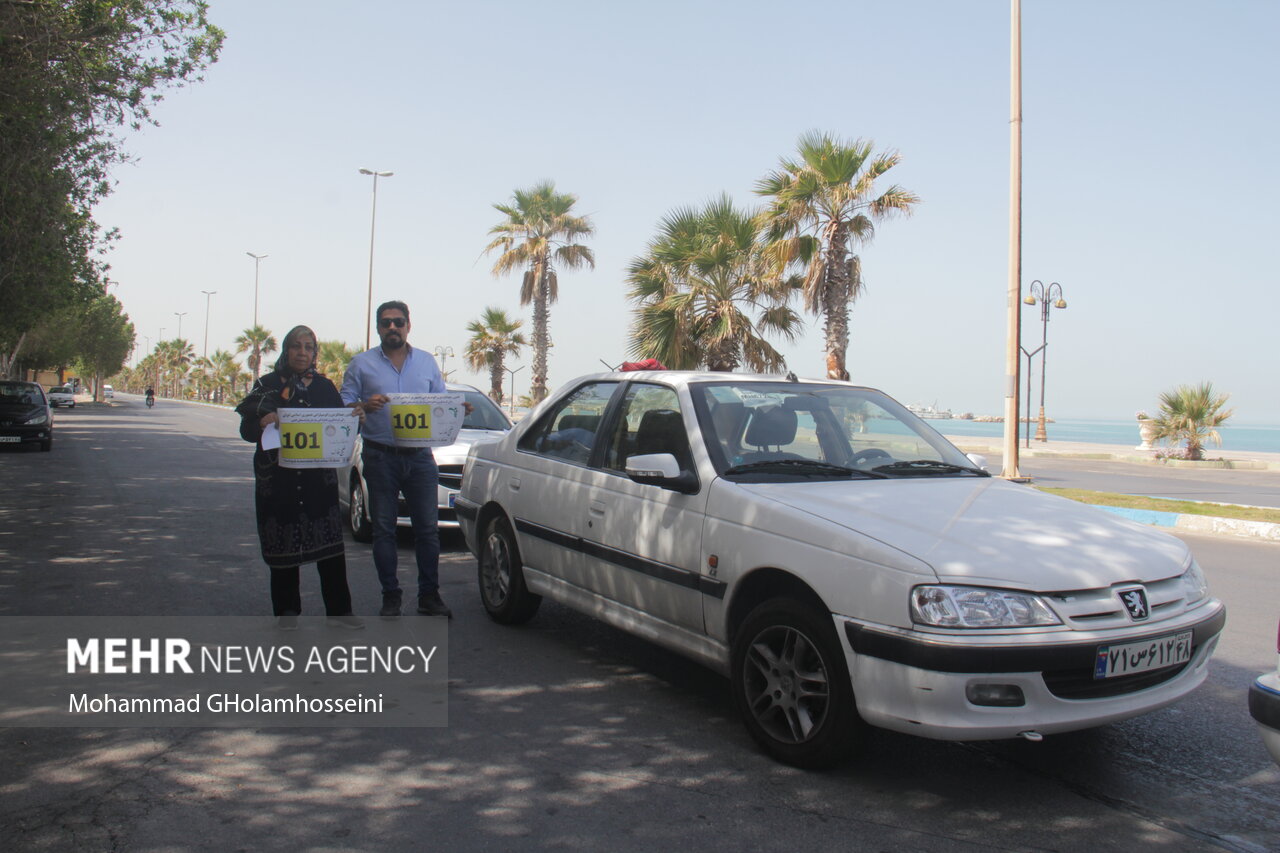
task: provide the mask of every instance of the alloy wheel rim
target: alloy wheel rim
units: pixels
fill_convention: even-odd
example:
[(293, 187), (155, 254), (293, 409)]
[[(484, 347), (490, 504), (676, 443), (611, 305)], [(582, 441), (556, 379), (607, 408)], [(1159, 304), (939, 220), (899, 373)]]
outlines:
[(485, 597), (491, 604), (498, 606), (506, 601), (510, 586), (511, 566), (510, 556), (505, 538), (494, 532), (488, 538), (483, 567), (483, 573)]
[(358, 482), (352, 493), (350, 517), (352, 530), (358, 530), (363, 524), (365, 519), (364, 500), (364, 490)]
[(830, 685), (827, 666), (815, 644), (801, 632), (791, 627), (778, 625), (761, 630), (749, 645), (744, 666), (743, 690), (748, 707), (754, 719), (772, 738), (782, 743), (799, 744), (808, 741), (825, 721), (830, 705)]

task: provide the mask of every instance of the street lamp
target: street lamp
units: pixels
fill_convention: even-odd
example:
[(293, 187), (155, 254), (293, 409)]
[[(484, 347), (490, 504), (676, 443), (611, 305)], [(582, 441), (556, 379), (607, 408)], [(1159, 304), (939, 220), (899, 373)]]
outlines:
[(444, 374), (444, 366), (448, 358), (453, 356), (454, 352), (451, 346), (437, 346), (433, 351), (434, 356), (439, 360), (441, 373)]
[(372, 170), (360, 168), (359, 173), (365, 175), (371, 175), (373, 179), (373, 187), (371, 225), (368, 288), (366, 310), (366, 350), (370, 348), (370, 333), (372, 322), (371, 312), (374, 251), (374, 241), (376, 222), (377, 178), (393, 176), (394, 172)]
[(182, 337), (181, 332), (182, 319), (188, 312), (173, 312), (178, 319), (178, 332), (177, 339), (181, 340)]
[(517, 368), (508, 368), (504, 366), (504, 370), (510, 374), (511, 384), (511, 388), (509, 404), (509, 409), (510, 417), (514, 418), (514, 404), (515, 400), (514, 387), (514, 375), (526, 366), (522, 366)]
[(1031, 282), (1029, 295), (1025, 297), (1024, 303), (1028, 305), (1041, 304), (1042, 334), (1042, 345), (1034, 351), (1028, 354), (1028, 392), (1027, 411), (1028, 431), (1030, 422), (1030, 359), (1036, 352), (1042, 352), (1041, 388), (1038, 426), (1035, 438), (1041, 442), (1047, 442), (1047, 436), (1044, 401), (1045, 397), (1045, 378), (1047, 354), (1047, 328), (1051, 308), (1065, 309), (1068, 305), (1063, 298), (1062, 287), (1055, 281), (1046, 287), (1039, 279)]
[(207, 345), (208, 335), (209, 313), (210, 300), (212, 295), (216, 294), (216, 291), (205, 291), (200, 291), (206, 295), (206, 319), (202, 357), (207, 358)]
[(250, 252), (246, 252), (247, 255), (255, 259), (255, 287), (254, 304), (253, 325), (255, 329), (258, 325), (258, 306), (260, 261), (269, 256), (265, 254), (260, 255)]

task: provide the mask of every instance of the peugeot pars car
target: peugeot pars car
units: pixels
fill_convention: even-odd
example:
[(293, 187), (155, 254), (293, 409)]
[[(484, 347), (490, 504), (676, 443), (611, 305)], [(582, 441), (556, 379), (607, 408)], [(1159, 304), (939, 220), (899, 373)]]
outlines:
[[(438, 493), (438, 524), (441, 529), (457, 528), (454, 501), (459, 489), (467, 452), (473, 443), (496, 440), (511, 429), (511, 423), (499, 407), (487, 396), (472, 386), (448, 383), (447, 391), (463, 393), (465, 402), (472, 404), (472, 412), (466, 415), (461, 429), (454, 443), (448, 446), (432, 448), (439, 472)], [(352, 467), (339, 471), (339, 494), (354, 538), (361, 542), (372, 542), (372, 524), (368, 509), (367, 486), (363, 476), (362, 443), (357, 439)], [(411, 526), (407, 505), (401, 496), (397, 516), (398, 526)]]
[(54, 419), (50, 404), (42, 387), (38, 383), (21, 381), (0, 381), (0, 444), (12, 445), (39, 444), (41, 451), (50, 451), (52, 447)]
[(1223, 605), (1209, 595), (1204, 575), (1181, 540), (1074, 502), (993, 477), (902, 405), (877, 390), (843, 383), (710, 373), (608, 373), (577, 379), (547, 400), (502, 440), (471, 447), (456, 508), (469, 547), (477, 556), (481, 599), (491, 617), (502, 624), (526, 621), (547, 596), (728, 674), (735, 702), (754, 740), (779, 760), (812, 768), (843, 761), (864, 724), (940, 739), (1030, 738), (1110, 723), (1169, 705), (1200, 684), (1226, 617)]

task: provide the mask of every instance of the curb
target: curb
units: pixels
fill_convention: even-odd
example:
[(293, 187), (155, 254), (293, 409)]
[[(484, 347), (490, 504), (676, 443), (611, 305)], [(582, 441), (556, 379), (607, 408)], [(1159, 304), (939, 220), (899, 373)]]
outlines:
[(1267, 541), (1280, 542), (1280, 523), (1261, 522), (1217, 517), (1098, 505), (1089, 505), (1139, 523), (1163, 527), (1170, 527), (1188, 532), (1227, 535), (1257, 539)]

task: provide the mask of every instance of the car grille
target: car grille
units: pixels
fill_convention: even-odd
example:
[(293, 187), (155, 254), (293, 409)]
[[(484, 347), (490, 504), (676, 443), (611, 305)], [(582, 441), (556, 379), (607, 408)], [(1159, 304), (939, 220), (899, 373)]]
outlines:
[[(1092, 670), (1048, 671), (1042, 673), (1046, 686), (1054, 696), (1065, 699), (1096, 699), (1124, 695), (1153, 687), (1171, 680), (1183, 672), (1190, 663), (1185, 663), (1178, 666), (1156, 671), (1105, 679), (1094, 679)], [(1192, 653), (1192, 661), (1197, 651), (1197, 646)]]
[(458, 464), (454, 465), (439, 465), (439, 481), (440, 485), (456, 490), (460, 491), (463, 471), (463, 465)]
[[(1101, 588), (1045, 594), (1056, 611), (1072, 628), (1090, 630), (1132, 626), (1134, 622), (1128, 616), (1114, 587)], [(1146, 591), (1151, 616), (1143, 622), (1153, 625), (1163, 620), (1177, 616), (1185, 610), (1186, 605), (1181, 577), (1175, 577), (1142, 584)], [(1118, 587), (1131, 586), (1121, 583)]]

